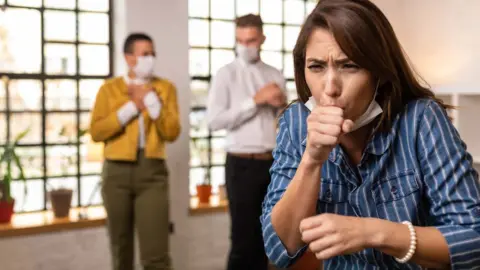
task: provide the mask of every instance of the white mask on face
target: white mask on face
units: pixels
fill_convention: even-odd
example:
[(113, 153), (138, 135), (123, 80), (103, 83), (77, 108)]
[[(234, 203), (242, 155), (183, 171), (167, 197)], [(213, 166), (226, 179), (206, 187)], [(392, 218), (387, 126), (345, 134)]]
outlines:
[(148, 79), (152, 76), (155, 62), (155, 60), (154, 56), (148, 55), (150, 56), (138, 56), (136, 65), (134, 66), (132, 70), (135, 74), (138, 79)]
[[(365, 112), (354, 122), (354, 125), (351, 131), (357, 130), (358, 129), (368, 124), (372, 121), (380, 114), (384, 111), (383, 110), (380, 105), (376, 102), (375, 98), (377, 93), (377, 90), (376, 90), (373, 98)], [(312, 95), (307, 102), (306, 101), (305, 105), (311, 112), (316, 105), (316, 102), (313, 97)], [(378, 86), (377, 84), (377, 88), (378, 90)]]
[(259, 56), (259, 50), (255, 47), (248, 47), (241, 44), (237, 44), (236, 47), (236, 52), (238, 57), (249, 63), (255, 61)]

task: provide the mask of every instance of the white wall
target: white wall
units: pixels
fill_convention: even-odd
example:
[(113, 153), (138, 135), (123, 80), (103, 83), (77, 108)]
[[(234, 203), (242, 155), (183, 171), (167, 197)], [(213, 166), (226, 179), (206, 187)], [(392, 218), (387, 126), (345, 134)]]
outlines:
[[(226, 214), (218, 214), (195, 217), (188, 217), (189, 190), (188, 186), (189, 168), (189, 145), (188, 141), (189, 127), (189, 112), (190, 98), (188, 64), (188, 0), (115, 0), (114, 14), (115, 56), (115, 74), (120, 76), (125, 70), (122, 51), (123, 40), (130, 31), (143, 31), (152, 36), (155, 41), (157, 57), (156, 73), (173, 81), (178, 88), (178, 100), (181, 112), (182, 133), (179, 139), (167, 148), (168, 164), (170, 171), (171, 216), (175, 226), (175, 232), (171, 239), (171, 247), (174, 269), (179, 270), (219, 270), (224, 268), (228, 246), (228, 234), (229, 222)], [(34, 236), (0, 239), (0, 270), (83, 270), (110, 269), (110, 255), (108, 250), (107, 233), (104, 228), (98, 228)]]
[(451, 88), (457, 87), (459, 90), (464, 87), (479, 87), (478, 75), (480, 74), (480, 67), (477, 63), (480, 59), (480, 36), (477, 29), (480, 24), (480, 17), (478, 13), (480, 9), (480, 1), (476, 0), (392, 0), (373, 0), (384, 12), (391, 22), (403, 46), (417, 70), (431, 85), (447, 86)]

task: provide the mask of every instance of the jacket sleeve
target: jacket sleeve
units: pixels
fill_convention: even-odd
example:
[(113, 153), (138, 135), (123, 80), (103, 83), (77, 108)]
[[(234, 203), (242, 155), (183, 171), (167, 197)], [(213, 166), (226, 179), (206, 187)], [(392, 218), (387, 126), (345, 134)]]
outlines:
[(180, 121), (179, 116), (179, 111), (177, 99), (177, 92), (176, 88), (172, 83), (168, 83), (166, 88), (159, 91), (166, 91), (162, 93), (159, 93), (160, 99), (161, 104), (162, 104), (159, 117), (154, 120), (159, 135), (164, 141), (171, 142), (175, 141), (178, 137), (180, 133), (181, 129)]

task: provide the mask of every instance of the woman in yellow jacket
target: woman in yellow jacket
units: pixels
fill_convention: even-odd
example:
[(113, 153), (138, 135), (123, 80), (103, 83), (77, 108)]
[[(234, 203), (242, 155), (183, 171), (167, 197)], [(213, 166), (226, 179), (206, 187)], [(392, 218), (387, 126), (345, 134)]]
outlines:
[(105, 82), (98, 92), (92, 114), (90, 133), (93, 140), (104, 143), (104, 157), (102, 195), (108, 218), (108, 224), (113, 262), (113, 270), (133, 270), (134, 259), (134, 227), (139, 238), (140, 256), (144, 269), (171, 269), (169, 250), (169, 222), (168, 173), (165, 161), (165, 143), (174, 141), (180, 132), (179, 114), (175, 87), (169, 81), (152, 76), (154, 67), (155, 54), (152, 38), (139, 32), (128, 36), (124, 45), (124, 52), (129, 71), (127, 75), (110, 79)]

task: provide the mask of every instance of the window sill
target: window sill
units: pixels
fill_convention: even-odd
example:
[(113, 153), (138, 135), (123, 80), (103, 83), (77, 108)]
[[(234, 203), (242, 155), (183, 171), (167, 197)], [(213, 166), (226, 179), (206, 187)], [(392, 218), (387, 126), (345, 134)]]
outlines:
[(55, 218), (52, 211), (46, 211), (31, 213), (14, 214), (10, 223), (4, 224), (0, 224), (0, 238), (18, 236), (23, 236), (62, 231), (76, 229), (80, 229), (103, 226), (106, 224), (106, 214), (103, 206), (94, 206), (82, 210), (87, 213), (87, 218), (83, 219), (79, 218), (79, 213), (81, 213), (81, 209), (77, 208), (71, 208), (69, 217), (61, 218)]
[(228, 212), (228, 201), (226, 200), (220, 200), (219, 196), (217, 195), (212, 195), (210, 198), (210, 203), (199, 203), (199, 201), (197, 197), (190, 197), (189, 215), (202, 215), (206, 214), (222, 212), (224, 213)]

